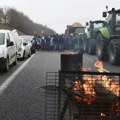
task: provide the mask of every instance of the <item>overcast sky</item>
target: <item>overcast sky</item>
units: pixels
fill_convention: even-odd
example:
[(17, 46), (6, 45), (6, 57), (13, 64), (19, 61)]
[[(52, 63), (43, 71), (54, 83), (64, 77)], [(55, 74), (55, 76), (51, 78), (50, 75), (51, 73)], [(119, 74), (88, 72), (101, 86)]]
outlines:
[(102, 12), (106, 10), (105, 6), (108, 5), (108, 6), (110, 10), (113, 6), (114, 7), (119, 10), (120, 6), (120, 0), (0, 0), (0, 7), (10, 7), (14, 8), (19, 11), (24, 13), (27, 16), (33, 21), (40, 24), (45, 25), (54, 30), (58, 33), (64, 33), (66, 26), (75, 22), (79, 22), (84, 25), (85, 25), (85, 22), (92, 20), (99, 19), (103, 19), (102, 16)]

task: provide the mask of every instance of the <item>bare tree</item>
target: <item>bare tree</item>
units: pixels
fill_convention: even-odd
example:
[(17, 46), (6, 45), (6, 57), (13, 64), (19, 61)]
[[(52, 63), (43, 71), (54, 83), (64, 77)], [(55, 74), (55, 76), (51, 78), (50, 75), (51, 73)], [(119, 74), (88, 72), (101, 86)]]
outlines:
[(3, 22), (3, 16), (4, 12), (3, 14), (3, 10), (4, 9), (0, 8), (0, 24), (4, 23)]
[(11, 27), (16, 29), (26, 34), (33, 35), (35, 34), (33, 33), (36, 33), (41, 34), (41, 30), (43, 34), (46, 35), (50, 35), (55, 33), (55, 31), (51, 29), (46, 26), (44, 26), (40, 24), (35, 23), (31, 20), (28, 18), (30, 17), (28, 17), (21, 12), (19, 12), (15, 9), (11, 8), (7, 8), (3, 9), (0, 9), (0, 21), (4, 22), (3, 23), (3, 24), (7, 24)]

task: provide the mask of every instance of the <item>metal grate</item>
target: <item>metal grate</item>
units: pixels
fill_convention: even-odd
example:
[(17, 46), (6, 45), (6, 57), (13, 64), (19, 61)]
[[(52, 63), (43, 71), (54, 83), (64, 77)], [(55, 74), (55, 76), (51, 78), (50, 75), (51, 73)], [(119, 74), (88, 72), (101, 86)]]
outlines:
[(45, 120), (58, 120), (58, 91), (59, 77), (58, 72), (46, 72), (46, 85), (45, 100)]
[[(58, 116), (59, 110), (59, 108), (63, 107), (66, 96), (67, 95), (63, 92), (59, 93), (59, 87), (58, 89), (59, 83), (59, 73), (57, 72), (46, 72), (46, 86), (44, 87), (46, 91), (45, 92), (45, 120), (58, 120), (59, 118), (59, 114)], [(68, 120), (70, 119), (68, 112), (68, 110), (67, 108), (65, 115), (65, 119)], [(59, 101), (59, 96), (62, 96), (60, 97), (61, 99), (60, 104)]]
[[(118, 73), (108, 73), (88, 72), (76, 72), (70, 71), (72, 72), (66, 71), (68, 72), (62, 71), (58, 71), (60, 72), (47, 72), (46, 75), (46, 84), (45, 88), (46, 88), (45, 94), (46, 92), (45, 99), (45, 120), (118, 120), (120, 117), (120, 74)], [(95, 98), (87, 104), (86, 103), (85, 98), (89, 98), (89, 95), (84, 95), (82, 91), (70, 91), (72, 90), (67, 88), (73, 88), (73, 82), (74, 82), (79, 79), (82, 84), (84, 84), (85, 81), (88, 81), (87, 77), (83, 79), (84, 75), (86, 75), (90, 76), (91, 79), (94, 78), (99, 75), (98, 79), (95, 83), (94, 89), (96, 94), (95, 93)], [(113, 90), (113, 92), (111, 91), (103, 84), (102, 79), (103, 76), (107, 76), (111, 82), (114, 81), (118, 82), (119, 90), (116, 96)], [(80, 98), (81, 97), (85, 99), (83, 100), (77, 99), (75, 98), (76, 96)]]
[(46, 84), (45, 88), (46, 86), (45, 97), (45, 120), (57, 120), (58, 116), (58, 106), (57, 108), (58, 104), (57, 102), (58, 100), (58, 72), (47, 72), (46, 75)]
[[(65, 117), (66, 109), (69, 108), (69, 112), (70, 120), (118, 120), (120, 117), (120, 73), (106, 73), (90, 72), (86, 72), (64, 71), (59, 71), (59, 94), (58, 101), (59, 111), (58, 109), (59, 115), (59, 120), (66, 120)], [(63, 91), (66, 95), (66, 98), (62, 107), (61, 103), (61, 95)], [(80, 81), (80, 86), (78, 90), (74, 90), (76, 81)], [(92, 92), (86, 91), (84, 87), (86, 82), (88, 84), (85, 86), (92, 86), (92, 89), (89, 90)], [(115, 87), (113, 83), (117, 83), (117, 86)], [(91, 96), (91, 92), (95, 94)], [(106, 85), (105, 82), (108, 82)], [(113, 89), (116, 88), (116, 89), (117, 90)], [(111, 90), (110, 88), (111, 86)]]

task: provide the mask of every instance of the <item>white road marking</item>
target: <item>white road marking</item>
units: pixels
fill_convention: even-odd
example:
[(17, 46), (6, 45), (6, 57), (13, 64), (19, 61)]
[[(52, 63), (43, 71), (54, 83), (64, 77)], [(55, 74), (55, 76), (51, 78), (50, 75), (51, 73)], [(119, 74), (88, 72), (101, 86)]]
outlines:
[(2, 85), (0, 85), (0, 95), (2, 95), (2, 94), (12, 82), (14, 79), (22, 70), (32, 58), (34, 55), (34, 54), (20, 66), (9, 78), (4, 81)]
[(110, 72), (110, 71), (104, 68), (102, 69), (106, 72)]

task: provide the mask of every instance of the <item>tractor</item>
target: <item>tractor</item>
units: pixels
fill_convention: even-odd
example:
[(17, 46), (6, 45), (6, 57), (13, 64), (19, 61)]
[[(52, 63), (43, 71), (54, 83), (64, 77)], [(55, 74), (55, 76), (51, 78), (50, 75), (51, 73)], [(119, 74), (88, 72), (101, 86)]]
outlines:
[(92, 55), (95, 54), (96, 54), (96, 34), (99, 29), (103, 27), (104, 27), (105, 23), (105, 21), (99, 20), (94, 20), (96, 21), (92, 21), (88, 22), (90, 23), (86, 22), (87, 31), (84, 33), (84, 38), (82, 44), (83, 42), (83, 51), (87, 53)]
[(74, 35), (80, 35), (84, 33), (85, 28), (84, 25), (83, 27), (81, 23), (77, 22), (76, 22), (71, 25), (67, 25), (67, 29), (65, 31), (65, 36), (67, 36), (67, 37), (71, 35), (71, 34)]
[(102, 61), (109, 60), (109, 62), (113, 65), (120, 65), (120, 8), (119, 10), (115, 10), (115, 8), (111, 8), (113, 9), (109, 11), (108, 10), (105, 12), (103, 12), (103, 17), (107, 18), (106, 19), (106, 22), (105, 27), (104, 27), (100, 29), (99, 30), (97, 34), (96, 41), (96, 54), (99, 60), (104, 60)]

